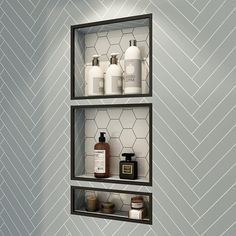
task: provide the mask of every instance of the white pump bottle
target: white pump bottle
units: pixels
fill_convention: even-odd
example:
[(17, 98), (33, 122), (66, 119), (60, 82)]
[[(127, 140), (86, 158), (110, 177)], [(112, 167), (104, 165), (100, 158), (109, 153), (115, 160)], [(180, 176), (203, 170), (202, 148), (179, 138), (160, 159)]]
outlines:
[(103, 72), (100, 66), (99, 65), (99, 55), (93, 55), (92, 66), (88, 74), (88, 96), (104, 95), (104, 85)]
[(142, 73), (141, 68), (142, 68), (141, 61), (141, 53), (139, 49), (136, 45), (136, 40), (131, 40), (129, 41), (130, 45), (129, 48), (126, 50), (124, 60), (124, 67), (125, 71), (124, 80), (124, 94), (141, 94), (141, 77)]
[(106, 72), (105, 79), (105, 94), (108, 95), (115, 95), (122, 94), (122, 72), (120, 68), (117, 64), (117, 57), (118, 53), (111, 53), (110, 64)]

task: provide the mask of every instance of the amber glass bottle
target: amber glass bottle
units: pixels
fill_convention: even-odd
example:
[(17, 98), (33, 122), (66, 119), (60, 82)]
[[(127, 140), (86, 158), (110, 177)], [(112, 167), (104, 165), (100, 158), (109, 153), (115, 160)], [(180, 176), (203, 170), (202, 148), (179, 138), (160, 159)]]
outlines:
[(105, 142), (105, 135), (104, 137), (105, 132), (100, 132), (99, 143), (95, 144), (94, 149), (94, 176), (97, 178), (107, 178), (109, 177), (110, 167), (110, 148), (109, 144)]

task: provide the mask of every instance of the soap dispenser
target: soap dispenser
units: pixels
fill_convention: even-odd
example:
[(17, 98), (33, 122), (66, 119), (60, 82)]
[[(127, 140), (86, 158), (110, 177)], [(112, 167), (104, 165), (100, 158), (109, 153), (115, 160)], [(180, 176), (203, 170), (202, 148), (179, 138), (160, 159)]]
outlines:
[(97, 178), (107, 178), (109, 177), (110, 167), (110, 147), (108, 143), (106, 143), (105, 134), (105, 132), (100, 132), (99, 142), (95, 144), (94, 149), (94, 176)]
[(122, 153), (122, 156), (124, 156), (127, 158), (123, 161), (120, 161), (120, 166), (119, 164), (120, 169), (120, 173), (119, 175), (120, 179), (137, 179), (138, 173), (138, 166), (137, 161), (132, 161), (132, 156), (136, 155), (133, 153)]
[(136, 40), (130, 40), (129, 43), (130, 47), (126, 50), (124, 58), (124, 94), (141, 94), (141, 77), (142, 73), (141, 71), (142, 67), (141, 60), (141, 54), (140, 50), (137, 46), (137, 44)]
[(113, 95), (122, 94), (122, 72), (120, 68), (117, 64), (118, 60), (117, 57), (118, 53), (111, 53), (110, 64), (106, 72), (105, 79), (105, 94), (108, 95)]
[(103, 95), (104, 93), (104, 85), (103, 72), (100, 66), (99, 65), (99, 55), (93, 55), (92, 66), (93, 67), (89, 70), (88, 77), (87, 85), (88, 87), (88, 95), (90, 96), (99, 95)]

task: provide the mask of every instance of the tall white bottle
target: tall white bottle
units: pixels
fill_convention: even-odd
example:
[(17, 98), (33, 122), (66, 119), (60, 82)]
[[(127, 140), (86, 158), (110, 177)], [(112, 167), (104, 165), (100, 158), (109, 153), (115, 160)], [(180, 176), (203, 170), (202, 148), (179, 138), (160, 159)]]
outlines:
[(99, 65), (99, 55), (93, 55), (92, 66), (88, 74), (88, 95), (90, 96), (99, 95), (103, 95), (104, 93), (104, 83), (103, 72)]
[(105, 79), (105, 94), (108, 95), (115, 95), (122, 94), (122, 72), (120, 68), (117, 64), (118, 60), (117, 57), (118, 53), (111, 53), (110, 64), (106, 72)]
[(141, 53), (139, 49), (136, 45), (136, 40), (130, 40), (129, 43), (130, 47), (126, 50), (124, 60), (124, 87), (124, 94), (141, 94), (141, 77), (142, 73), (141, 68), (142, 68), (141, 61)]

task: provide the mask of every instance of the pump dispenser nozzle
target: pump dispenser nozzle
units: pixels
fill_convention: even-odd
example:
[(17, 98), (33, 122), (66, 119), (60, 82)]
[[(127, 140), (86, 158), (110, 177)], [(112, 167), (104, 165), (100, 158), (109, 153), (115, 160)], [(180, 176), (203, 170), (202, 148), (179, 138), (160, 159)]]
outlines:
[(99, 56), (101, 55), (93, 55), (92, 58), (93, 56), (92, 65), (93, 66), (99, 66)]
[(105, 142), (106, 140), (104, 134), (105, 136), (106, 132), (100, 132), (99, 142)]
[(118, 60), (117, 57), (119, 54), (120, 53), (111, 53), (110, 64), (117, 64)]
[(131, 161), (132, 160), (132, 156), (136, 156), (135, 155), (134, 153), (121, 153), (123, 154), (121, 155), (126, 157), (126, 161)]
[(137, 42), (134, 38), (133, 40), (129, 40), (129, 46), (136, 46), (137, 44)]

